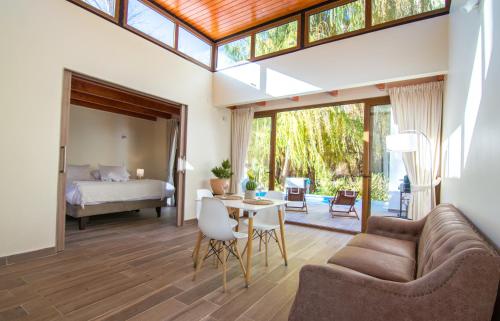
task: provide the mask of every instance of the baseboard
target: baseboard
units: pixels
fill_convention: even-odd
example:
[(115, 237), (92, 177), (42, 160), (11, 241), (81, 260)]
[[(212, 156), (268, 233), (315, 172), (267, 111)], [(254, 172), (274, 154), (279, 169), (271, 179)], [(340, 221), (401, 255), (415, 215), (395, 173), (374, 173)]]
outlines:
[(56, 253), (56, 251), (55, 247), (49, 247), (51, 248), (46, 248), (38, 250), (27, 252), (12, 255), (0, 258), (0, 266), (4, 265), (8, 265), (20, 263), (28, 261), (34, 259), (48, 256), (57, 254)]

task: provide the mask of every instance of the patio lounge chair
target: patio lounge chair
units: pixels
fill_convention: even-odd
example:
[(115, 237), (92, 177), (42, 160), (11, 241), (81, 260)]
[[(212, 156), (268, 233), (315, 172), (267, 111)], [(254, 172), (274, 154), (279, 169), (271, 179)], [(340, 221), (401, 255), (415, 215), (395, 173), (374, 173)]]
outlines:
[(306, 199), (306, 178), (294, 177), (289, 177), (285, 179), (285, 186), (286, 192), (285, 199), (290, 202), (299, 202), (302, 204), (299, 206), (292, 206), (287, 203), (285, 206), (287, 210), (305, 212), (307, 215), (308, 211)]
[[(357, 197), (359, 193), (357, 191), (345, 190), (339, 190), (334, 198), (330, 199), (329, 204), (329, 208), (332, 218), (336, 216), (357, 218), (359, 221), (359, 216), (355, 208), (355, 204)], [(355, 216), (350, 215), (354, 211)], [(343, 214), (337, 214), (339, 213), (345, 213)]]

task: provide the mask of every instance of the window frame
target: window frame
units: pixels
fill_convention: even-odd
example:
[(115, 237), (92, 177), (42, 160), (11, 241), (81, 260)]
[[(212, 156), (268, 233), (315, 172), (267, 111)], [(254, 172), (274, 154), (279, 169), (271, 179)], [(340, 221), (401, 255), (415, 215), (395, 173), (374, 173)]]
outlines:
[[(301, 40), (302, 36), (301, 31), (302, 18), (301, 15), (295, 15), (290, 17), (262, 26), (258, 28), (254, 29), (251, 35), (252, 38), (251, 43), (252, 47), (251, 48), (251, 59), (255, 60), (259, 60), (275, 56), (294, 51), (299, 49), (301, 45)], [(256, 42), (256, 34), (265, 31), (287, 24), (296, 21), (297, 21), (297, 41), (296, 46), (284, 49), (263, 55), (255, 56)]]
[[(252, 29), (249, 31), (230, 37), (224, 39), (215, 43), (214, 48), (215, 48), (214, 61), (213, 68), (214, 66), (214, 71), (218, 71), (230, 68), (244, 64), (261, 60), (281, 55), (295, 51), (300, 50), (302, 45), (302, 14), (296, 14), (289, 17)], [(256, 34), (291, 22), (293, 21), (297, 21), (297, 44), (296, 46), (256, 57), (255, 55), (256, 41)], [(223, 68), (218, 68), (217, 63), (218, 53), (219, 47), (225, 44), (245, 38), (250, 36), (250, 57), (247, 61)]]
[(87, 3), (82, 0), (67, 0), (70, 2), (102, 17), (110, 21), (115, 23), (119, 23), (120, 17), (120, 9), (122, 5), (122, 1), (127, 1), (125, 0), (115, 0), (115, 9), (114, 16), (112, 16), (105, 12), (100, 10), (97, 8)]
[[(173, 47), (168, 45), (141, 31), (128, 24), (127, 20), (129, 0), (121, 0), (123, 7), (123, 19), (120, 25), (131, 32), (164, 48), (177, 55), (212, 72), (214, 48), (216, 44), (177, 18), (176, 17), (165, 12), (147, 0), (137, 0), (160, 14), (174, 23), (174, 43)], [(210, 61), (210, 65), (207, 65), (189, 56), (178, 50), (178, 40), (179, 26), (181, 26), (192, 34), (212, 47)]]
[(123, 18), (123, 26), (134, 33), (139, 35), (167, 49), (175, 49), (177, 41), (177, 24), (174, 17), (168, 15), (160, 10), (154, 6), (148, 1), (140, 0), (135, 0), (141, 3), (145, 6), (156, 12), (173, 23), (174, 27), (173, 46), (168, 45), (140, 30), (128, 24), (128, 18), (129, 0), (122, 0), (124, 5)]
[(442, 8), (429, 11), (414, 15), (408, 16), (401, 18), (389, 21), (375, 25), (372, 25), (372, 14), (371, 5), (373, 0), (369, 0), (370, 2), (370, 26), (375, 30), (383, 29), (389, 27), (395, 26), (403, 24), (420, 20), (449, 12), (451, 5), (451, 0), (444, 0), (446, 5)]
[[(253, 38), (251, 33), (250, 32), (248, 33), (242, 34), (235, 37), (228, 38), (219, 42), (217, 42), (214, 46), (215, 51), (214, 58), (213, 66), (215, 71), (222, 70), (240, 65), (250, 62), (252, 58), (253, 44)], [(219, 47), (223, 46), (232, 42), (234, 42), (248, 37), (250, 37), (249, 59), (245, 60), (246, 61), (239, 62), (233, 65), (222, 68), (218, 68), (218, 59)]]
[[(214, 48), (216, 44), (212, 42), (204, 37), (198, 34), (194, 29), (179, 21), (176, 23), (175, 34), (175, 48), (176, 52), (189, 60), (207, 68), (208, 67), (211, 71), (213, 66), (214, 56)], [(181, 27), (190, 33), (197, 38), (205, 43), (211, 47), (211, 55), (209, 61), (209, 65), (207, 65), (202, 62), (197, 60), (183, 52), (178, 49), (179, 35), (179, 27)]]
[[(357, 30), (336, 35), (328, 37), (314, 41), (310, 41), (309, 37), (310, 25), (310, 17), (315, 14), (332, 9), (346, 5), (361, 0), (341, 0), (333, 3), (327, 4), (305, 12), (304, 37), (304, 46), (307, 47), (314, 45), (322, 44), (333, 41), (357, 35), (367, 32), (369, 29), (368, 25), (371, 25), (371, 0), (365, 0), (365, 26)], [(367, 16), (368, 6), (370, 9), (370, 17)], [(370, 24), (368, 21), (369, 18)]]
[(351, 37), (371, 32), (421, 20), (445, 14), (449, 12), (451, 4), (451, 0), (445, 0), (445, 5), (443, 8), (430, 11), (389, 21), (376, 25), (372, 25), (372, 4), (373, 0), (365, 0), (365, 27), (354, 31), (321, 39), (316, 41), (309, 41), (309, 20), (311, 15), (348, 4), (359, 0), (342, 0), (331, 3), (309, 10), (305, 10), (304, 39), (304, 48), (310, 47)]

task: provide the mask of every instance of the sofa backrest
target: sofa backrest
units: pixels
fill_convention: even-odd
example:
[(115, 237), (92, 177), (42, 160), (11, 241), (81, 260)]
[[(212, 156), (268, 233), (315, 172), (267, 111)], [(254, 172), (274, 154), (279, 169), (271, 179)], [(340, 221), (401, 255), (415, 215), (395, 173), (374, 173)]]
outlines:
[(479, 249), (491, 253), (492, 249), (472, 225), (454, 206), (447, 204), (442, 204), (433, 209), (427, 217), (418, 245), (418, 253), (417, 278), (421, 277), (430, 272), (445, 262), (449, 259), (463, 251), (470, 249)]

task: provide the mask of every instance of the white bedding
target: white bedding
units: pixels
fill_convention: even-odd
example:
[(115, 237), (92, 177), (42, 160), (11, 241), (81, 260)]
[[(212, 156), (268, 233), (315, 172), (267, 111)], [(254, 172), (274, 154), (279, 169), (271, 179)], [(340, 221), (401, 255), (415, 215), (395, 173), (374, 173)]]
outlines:
[(77, 181), (67, 184), (66, 189), (66, 201), (73, 205), (82, 205), (80, 206), (100, 204), (108, 202), (143, 200), (156, 199), (164, 199), (173, 196), (175, 189), (173, 185), (160, 180), (144, 179), (139, 180), (131, 180), (124, 182), (88, 181)]

